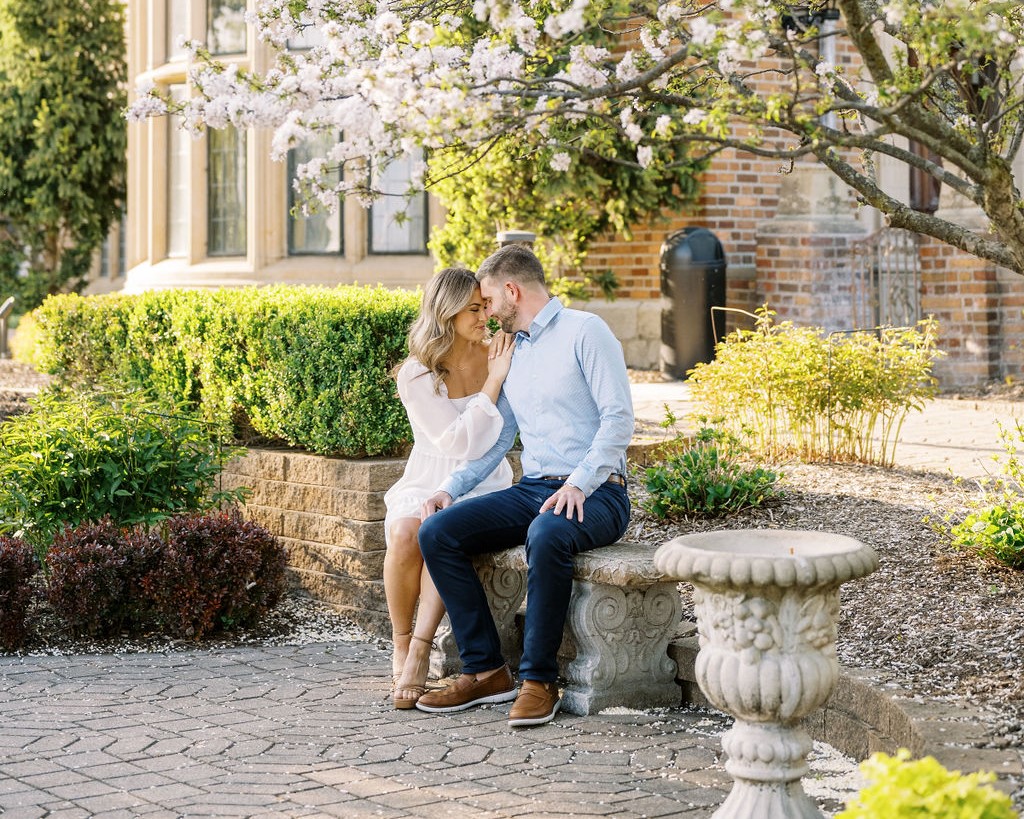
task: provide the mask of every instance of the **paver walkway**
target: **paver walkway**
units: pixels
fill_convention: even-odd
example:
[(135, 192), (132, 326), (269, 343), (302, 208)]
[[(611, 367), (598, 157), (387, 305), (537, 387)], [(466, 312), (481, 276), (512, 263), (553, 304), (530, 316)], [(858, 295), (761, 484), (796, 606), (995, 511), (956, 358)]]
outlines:
[(0, 813), (6, 819), (61, 817), (295, 816), (306, 817), (708, 816), (732, 783), (719, 762), (719, 736), (727, 721), (704, 712), (682, 710), (583, 717), (561, 715), (550, 725), (515, 732), (507, 727), (508, 705), (473, 709), (452, 716), (393, 711), (383, 692), (390, 654), (373, 644), (342, 643), (331, 645), (112, 656), (0, 658)]
[[(997, 421), (1012, 429), (1015, 419), (1024, 420), (1024, 402), (992, 400), (939, 398), (929, 401), (921, 412), (912, 411), (904, 423), (895, 452), (897, 466), (944, 473), (948, 471), (965, 478), (980, 477), (999, 472), (992, 456), (1004, 454), (999, 436)], [(694, 408), (686, 382), (670, 381), (662, 383), (633, 384), (634, 410), (639, 423), (651, 426), (664, 421), (666, 404), (677, 418), (684, 419)]]

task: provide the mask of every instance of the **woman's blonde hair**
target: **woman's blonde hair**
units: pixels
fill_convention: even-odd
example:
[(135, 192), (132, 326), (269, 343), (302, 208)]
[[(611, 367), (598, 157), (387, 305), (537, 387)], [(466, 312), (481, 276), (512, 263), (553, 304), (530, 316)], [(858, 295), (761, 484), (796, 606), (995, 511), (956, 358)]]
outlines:
[(464, 268), (445, 268), (432, 277), (425, 288), (419, 315), (409, 330), (408, 344), (410, 356), (415, 358), (435, 376), (435, 391), (439, 391), (441, 382), (449, 372), (442, 362), (452, 349), (455, 337), (454, 319), (469, 303), (478, 285), (474, 272)]

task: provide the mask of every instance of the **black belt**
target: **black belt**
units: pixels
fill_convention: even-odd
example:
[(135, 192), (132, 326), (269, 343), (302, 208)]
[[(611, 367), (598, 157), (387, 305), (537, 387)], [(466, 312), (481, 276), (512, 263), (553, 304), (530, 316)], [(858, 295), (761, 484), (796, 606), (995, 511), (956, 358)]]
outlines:
[[(622, 486), (626, 486), (625, 477), (618, 473), (612, 473), (605, 482), (616, 484)], [(564, 483), (571, 476), (567, 475), (563, 475), (559, 476), (541, 476), (539, 479), (549, 481), (560, 481)]]

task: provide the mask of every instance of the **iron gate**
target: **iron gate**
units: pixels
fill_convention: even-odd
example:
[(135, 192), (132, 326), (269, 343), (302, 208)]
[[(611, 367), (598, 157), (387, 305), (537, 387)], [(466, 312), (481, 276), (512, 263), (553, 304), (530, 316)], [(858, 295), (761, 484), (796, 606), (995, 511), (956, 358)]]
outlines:
[(914, 326), (921, 318), (920, 298), (921, 274), (918, 234), (896, 228), (883, 228), (863, 239), (851, 243), (853, 280), (852, 285), (854, 326), (861, 327), (894, 326)]

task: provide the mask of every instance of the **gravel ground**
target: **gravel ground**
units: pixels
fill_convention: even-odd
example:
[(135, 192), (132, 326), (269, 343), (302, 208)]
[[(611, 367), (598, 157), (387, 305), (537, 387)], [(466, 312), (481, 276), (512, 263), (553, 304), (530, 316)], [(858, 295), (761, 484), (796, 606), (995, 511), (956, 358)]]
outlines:
[[(792, 463), (775, 466), (782, 474), (783, 495), (762, 508), (715, 521), (691, 520), (661, 521), (645, 513), (642, 470), (635, 470), (631, 484), (635, 510), (627, 539), (658, 544), (684, 533), (723, 528), (769, 528), (818, 530), (850, 535), (870, 544), (879, 553), (880, 567), (875, 574), (843, 586), (839, 646), (840, 660), (845, 666), (872, 670), (880, 685), (890, 681), (912, 692), (935, 699), (966, 701), (984, 710), (991, 746), (1024, 747), (1024, 574), (950, 549), (922, 518), (944, 508), (959, 508), (963, 493), (947, 475), (849, 465), (808, 465)], [(289, 597), (255, 631), (231, 637), (230, 643), (286, 645), (304, 641), (370, 638), (330, 609), (301, 598)], [(26, 392), (38, 388), (45, 380), (27, 367), (0, 360), (0, 416), (25, 409)], [(178, 644), (167, 641), (87, 645), (56, 635), (31, 647), (30, 651), (46, 653), (172, 649)], [(1020, 397), (1004, 389), (990, 392), (1001, 400)], [(681, 586), (686, 613), (693, 617), (686, 585)], [(636, 380), (655, 375), (635, 372)]]
[(6, 420), (10, 416), (24, 412), (28, 409), (28, 398), (48, 383), (49, 377), (40, 374), (28, 366), (15, 362), (10, 359), (0, 359), (0, 421)]
[[(954, 550), (921, 519), (941, 508), (958, 508), (963, 493), (948, 476), (864, 466), (781, 464), (783, 496), (757, 510), (749, 510), (724, 520), (663, 522), (642, 512), (642, 480), (634, 480), (634, 513), (627, 539), (659, 544), (681, 534), (727, 528), (765, 528), (818, 530), (850, 535), (874, 547), (881, 563), (876, 573), (842, 586), (838, 649), (840, 662), (847, 667), (868, 669), (879, 684), (893, 683), (913, 693), (936, 700), (967, 702), (982, 709), (989, 746), (1024, 748), (1024, 573)], [(681, 584), (685, 617), (693, 617), (688, 585)], [(1024, 804), (1024, 792), (1016, 793), (1017, 800)]]

